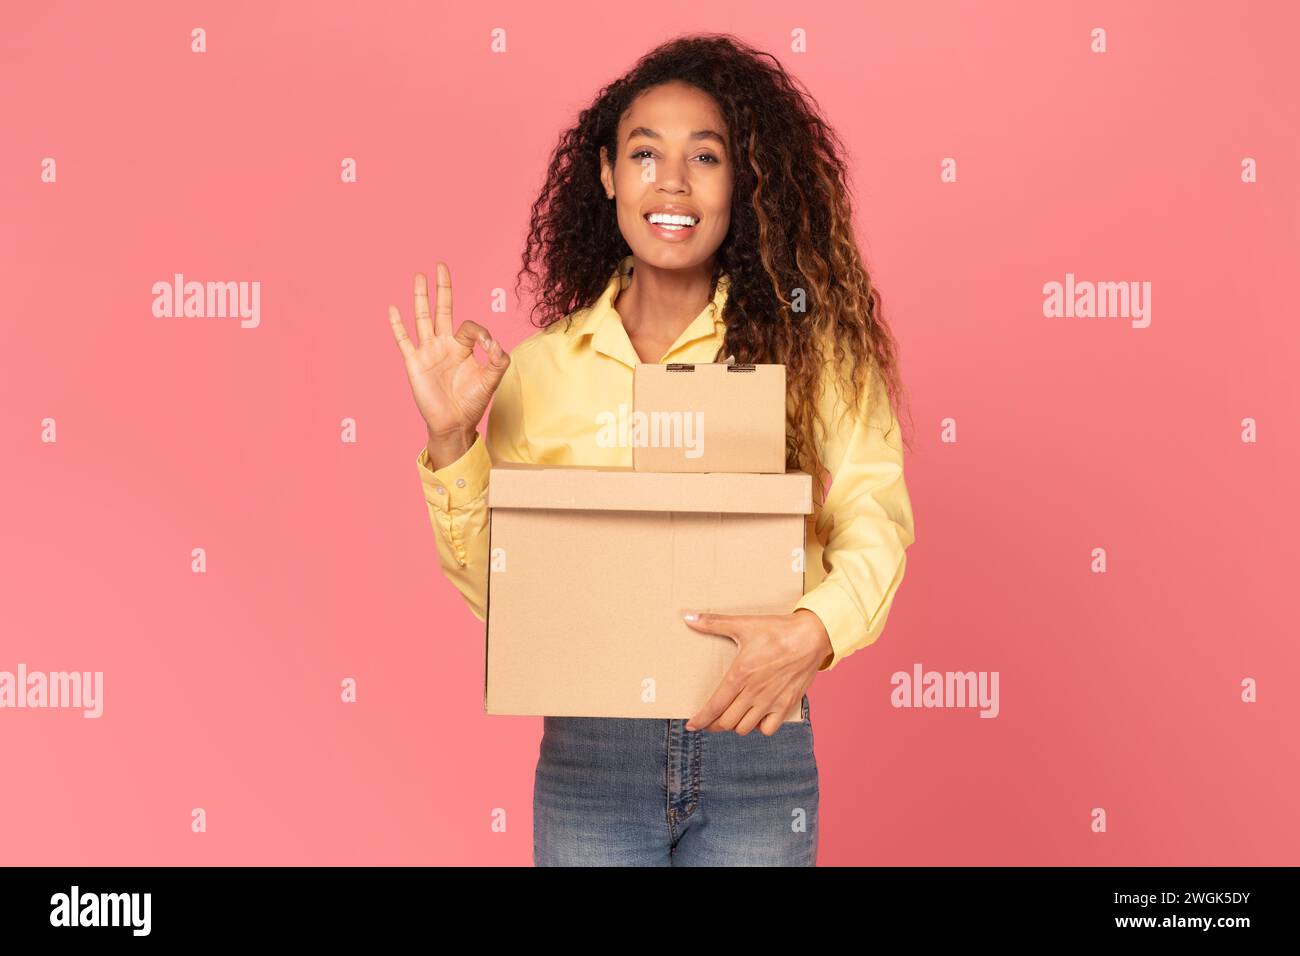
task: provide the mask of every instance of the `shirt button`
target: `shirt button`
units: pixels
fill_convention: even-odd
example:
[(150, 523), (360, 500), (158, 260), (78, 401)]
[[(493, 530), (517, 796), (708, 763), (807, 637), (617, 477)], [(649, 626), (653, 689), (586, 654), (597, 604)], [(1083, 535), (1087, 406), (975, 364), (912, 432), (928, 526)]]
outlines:
[(457, 488), (462, 488), (466, 485), (466, 481), (463, 477), (457, 479), (456, 484)]
[(445, 494), (446, 490), (443, 486), (439, 485), (440, 486), (435, 486), (436, 493), (440, 495)]

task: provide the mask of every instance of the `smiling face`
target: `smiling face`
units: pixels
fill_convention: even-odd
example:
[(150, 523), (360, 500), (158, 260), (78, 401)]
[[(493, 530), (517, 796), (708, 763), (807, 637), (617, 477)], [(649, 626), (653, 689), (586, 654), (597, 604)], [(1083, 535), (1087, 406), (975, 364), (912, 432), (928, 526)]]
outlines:
[(619, 229), (638, 260), (656, 268), (685, 269), (709, 263), (726, 236), (729, 227), (733, 180), (732, 158), (728, 150), (728, 131), (716, 103), (710, 96), (690, 85), (674, 81), (649, 89), (637, 98), (619, 122), (616, 155), (612, 160), (601, 147), (601, 177), (607, 196), (615, 200)]

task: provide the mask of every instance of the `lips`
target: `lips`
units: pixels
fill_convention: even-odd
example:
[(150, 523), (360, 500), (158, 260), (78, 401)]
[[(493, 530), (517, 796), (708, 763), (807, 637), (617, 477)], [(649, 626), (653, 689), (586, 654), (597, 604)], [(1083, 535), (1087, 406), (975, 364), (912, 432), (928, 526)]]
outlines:
[(668, 243), (688, 241), (694, 235), (695, 227), (686, 225), (666, 223), (648, 222), (648, 230), (657, 238)]
[(652, 215), (673, 216), (682, 217), (686, 216), (690, 217), (695, 221), (695, 225), (699, 224), (701, 217), (698, 211), (692, 207), (682, 204), (665, 204), (649, 209), (642, 216), (648, 221)]

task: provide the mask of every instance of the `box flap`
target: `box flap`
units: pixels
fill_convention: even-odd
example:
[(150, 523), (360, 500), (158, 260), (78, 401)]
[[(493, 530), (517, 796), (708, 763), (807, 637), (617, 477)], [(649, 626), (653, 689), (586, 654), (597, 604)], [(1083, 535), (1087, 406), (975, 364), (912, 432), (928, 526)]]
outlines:
[(502, 462), (491, 467), (488, 490), (489, 508), (621, 511), (730, 513), (739, 514), (811, 514), (812, 477), (807, 472), (791, 470), (782, 474), (638, 472), (631, 468), (586, 466), (552, 466)]

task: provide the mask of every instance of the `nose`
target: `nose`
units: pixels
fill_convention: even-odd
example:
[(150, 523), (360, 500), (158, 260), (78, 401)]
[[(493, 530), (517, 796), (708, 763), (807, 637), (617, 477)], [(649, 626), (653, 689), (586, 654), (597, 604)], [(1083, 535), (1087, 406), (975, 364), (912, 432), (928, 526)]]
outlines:
[(678, 193), (686, 190), (686, 178), (685, 173), (686, 165), (684, 161), (663, 161), (656, 163), (655, 171), (656, 183), (661, 191)]

